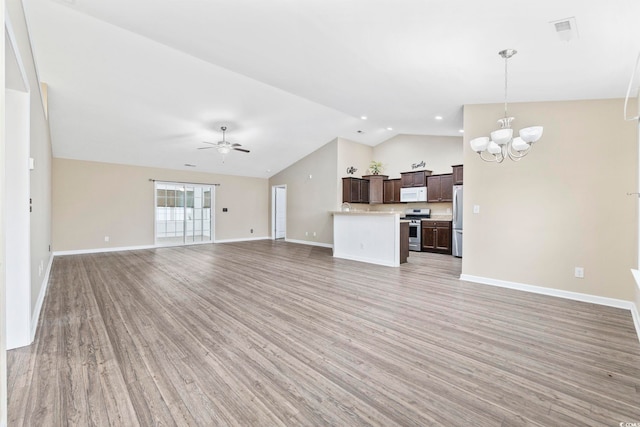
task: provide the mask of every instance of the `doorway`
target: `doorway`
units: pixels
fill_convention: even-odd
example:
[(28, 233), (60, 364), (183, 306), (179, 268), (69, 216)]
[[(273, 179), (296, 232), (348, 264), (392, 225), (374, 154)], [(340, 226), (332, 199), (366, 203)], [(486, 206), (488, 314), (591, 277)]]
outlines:
[(286, 185), (272, 186), (272, 233), (273, 239), (286, 239), (286, 218), (287, 192)]
[(181, 245), (204, 243), (209, 243), (213, 241), (212, 213), (213, 195), (213, 187), (208, 185), (161, 182), (155, 182), (155, 244), (160, 246)]

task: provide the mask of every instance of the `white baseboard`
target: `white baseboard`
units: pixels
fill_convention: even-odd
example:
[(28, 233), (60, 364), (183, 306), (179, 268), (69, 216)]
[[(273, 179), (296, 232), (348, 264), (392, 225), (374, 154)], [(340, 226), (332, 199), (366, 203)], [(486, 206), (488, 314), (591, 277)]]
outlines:
[(52, 252), (54, 256), (77, 255), (83, 254), (102, 253), (110, 252), (127, 251), (136, 250), (151, 249), (158, 248), (158, 246), (152, 245), (145, 245), (141, 246), (115, 247), (105, 248), (83, 249), (79, 250), (59, 251)]
[(214, 240), (214, 243), (227, 243), (240, 242), (251, 241), (264, 240), (268, 240), (271, 238), (269, 237), (253, 237), (249, 238), (245, 238), (229, 239)]
[(461, 274), (459, 279), (471, 282), (488, 285), (512, 289), (573, 300), (630, 310), (633, 317), (634, 323), (639, 341), (640, 339), (640, 317), (634, 303), (630, 301), (597, 296), (593, 295), (542, 287), (514, 282), (463, 274)]
[(212, 242), (197, 242), (187, 245), (182, 244), (168, 245), (142, 245), (138, 246), (116, 247), (100, 248), (86, 249), (62, 251), (56, 251), (52, 253), (55, 256), (76, 255), (87, 254), (113, 252), (138, 250), (153, 249), (172, 247), (195, 245), (200, 244), (225, 243), (249, 241), (262, 240), (266, 240), (271, 239), (268, 237), (254, 237), (250, 238), (227, 239), (215, 240)]
[(334, 245), (325, 243), (310, 241), (291, 239), (285, 238), (285, 241), (291, 243), (301, 244), (320, 247), (328, 248), (332, 249)]
[(349, 260), (368, 263), (373, 264), (390, 267), (399, 267), (401, 264), (395, 264), (392, 262), (376, 259), (364, 257), (360, 257), (351, 255), (346, 255), (334, 252), (334, 257), (336, 258)]
[[(634, 302), (632, 312), (634, 324), (640, 341), (640, 314), (639, 312), (640, 308)], [(636, 293), (636, 301), (640, 300), (637, 295), (640, 295), (640, 272), (636, 269), (631, 269), (632, 276), (633, 276), (637, 286)]]
[(51, 253), (41, 287), (32, 316), (31, 323), (31, 330), (30, 341), (33, 342), (34, 341), (40, 315), (48, 287), (51, 270), (54, 257), (54, 253)]
[(640, 314), (638, 311), (638, 309), (635, 304), (632, 304), (632, 306), (631, 310), (634, 322), (634, 324), (639, 341), (640, 341)]

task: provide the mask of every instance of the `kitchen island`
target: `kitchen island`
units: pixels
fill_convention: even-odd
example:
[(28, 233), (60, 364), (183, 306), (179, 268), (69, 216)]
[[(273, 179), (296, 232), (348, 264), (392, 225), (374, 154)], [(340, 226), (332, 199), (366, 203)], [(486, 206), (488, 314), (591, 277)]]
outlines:
[(400, 212), (342, 211), (332, 212), (334, 219), (334, 240), (333, 253), (334, 257), (387, 266), (397, 267), (408, 260), (408, 221), (400, 220)]

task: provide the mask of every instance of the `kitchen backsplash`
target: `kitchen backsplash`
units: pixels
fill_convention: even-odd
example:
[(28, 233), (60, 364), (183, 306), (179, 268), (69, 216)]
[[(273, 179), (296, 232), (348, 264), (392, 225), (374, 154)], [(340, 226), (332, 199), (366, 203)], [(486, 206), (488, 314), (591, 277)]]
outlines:
[(353, 210), (367, 211), (396, 212), (404, 213), (408, 209), (418, 209), (427, 208), (431, 209), (431, 217), (437, 219), (450, 220), (452, 216), (452, 202), (444, 202), (442, 203), (421, 203), (377, 204), (351, 204)]

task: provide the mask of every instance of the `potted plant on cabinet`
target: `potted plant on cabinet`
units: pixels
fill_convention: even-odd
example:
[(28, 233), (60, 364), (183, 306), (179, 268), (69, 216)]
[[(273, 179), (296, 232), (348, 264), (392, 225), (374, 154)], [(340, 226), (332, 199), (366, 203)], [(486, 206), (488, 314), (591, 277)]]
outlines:
[(372, 175), (377, 175), (382, 172), (383, 168), (383, 166), (382, 162), (379, 162), (374, 160), (369, 164), (369, 169)]

